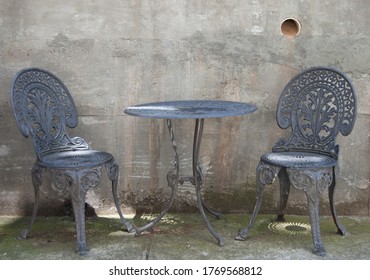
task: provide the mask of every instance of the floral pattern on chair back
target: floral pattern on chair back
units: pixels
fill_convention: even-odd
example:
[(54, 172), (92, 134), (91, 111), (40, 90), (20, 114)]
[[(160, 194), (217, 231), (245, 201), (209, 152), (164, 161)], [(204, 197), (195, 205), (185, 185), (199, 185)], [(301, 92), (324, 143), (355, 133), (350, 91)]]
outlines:
[(67, 126), (73, 129), (77, 124), (77, 111), (73, 100), (68, 90), (65, 86), (57, 77), (45, 70), (34, 68), (22, 70), (16, 74), (12, 82), (11, 89), (11, 100), (16, 121), (19, 128), (23, 136), (28, 137), (30, 134), (33, 139), (35, 150), (39, 160), (45, 154), (51, 152), (75, 149), (77, 147), (86, 148), (85, 143), (81, 143), (80, 138), (70, 138), (66, 130)]
[(291, 127), (291, 134), (288, 140), (281, 139), (273, 146), (273, 151), (307, 151), (330, 155), (336, 157), (338, 154), (338, 147), (336, 144), (336, 137), (340, 131), (345, 137), (350, 134), (354, 126), (356, 115), (356, 98), (353, 86), (347, 77), (342, 73), (334, 69), (323, 67), (315, 67), (302, 72), (296, 76), (287, 84), (282, 93), (278, 103), (276, 116), (279, 127), (285, 129)]

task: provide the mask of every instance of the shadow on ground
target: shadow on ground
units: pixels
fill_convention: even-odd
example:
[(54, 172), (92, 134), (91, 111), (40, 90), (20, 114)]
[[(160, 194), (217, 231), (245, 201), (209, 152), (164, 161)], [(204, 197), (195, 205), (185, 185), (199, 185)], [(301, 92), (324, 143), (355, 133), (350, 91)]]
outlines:
[[(233, 214), (223, 215), (220, 220), (211, 218), (211, 222), (215, 229), (225, 239), (225, 247), (220, 247), (208, 230), (200, 215), (196, 214), (168, 214), (157, 224), (152, 232), (143, 234), (137, 237), (132, 233), (125, 232), (123, 226), (118, 217), (97, 217), (86, 221), (87, 242), (90, 249), (89, 254), (83, 257), (75, 253), (75, 226), (72, 217), (38, 217), (27, 240), (18, 240), (17, 235), (27, 224), (29, 217), (0, 217), (0, 259), (7, 260), (54, 260), (58, 259), (71, 260), (77, 259), (104, 260), (157, 260), (242, 260), (246, 259), (257, 260), (321, 260), (325, 259), (336, 260), (370, 260), (370, 217), (340, 217), (340, 221), (346, 228), (348, 233), (344, 236), (338, 235), (331, 217), (321, 217), (321, 234), (327, 254), (324, 258), (311, 254), (312, 244), (308, 217), (302, 216), (287, 216), (287, 224), (271, 224), (272, 215), (259, 215), (250, 235), (245, 241), (239, 241), (233, 240), (240, 228), (245, 226), (249, 220), (250, 216)], [(135, 224), (143, 224), (154, 217), (144, 216), (137, 220), (133, 220)]]

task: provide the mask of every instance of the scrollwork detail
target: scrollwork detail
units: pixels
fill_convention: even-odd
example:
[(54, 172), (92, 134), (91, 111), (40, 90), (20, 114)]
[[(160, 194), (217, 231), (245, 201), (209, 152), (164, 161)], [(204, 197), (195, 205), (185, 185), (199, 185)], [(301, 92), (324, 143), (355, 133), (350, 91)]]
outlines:
[(70, 192), (72, 185), (79, 186), (80, 190), (85, 193), (91, 188), (96, 186), (100, 183), (101, 179), (101, 166), (88, 169), (69, 170), (57, 169), (51, 169), (53, 177), (53, 186), (60, 190), (66, 189)]
[(168, 184), (172, 189), (176, 189), (179, 181), (179, 158), (177, 150), (177, 146), (172, 125), (172, 122), (169, 118), (167, 121), (167, 125), (170, 137), (171, 144), (175, 154), (175, 159), (173, 163), (173, 169), (168, 172), (167, 176), (167, 180)]
[(279, 172), (281, 168), (281, 167), (269, 164), (263, 163), (265, 162), (260, 162), (257, 167), (257, 178), (262, 185), (271, 184), (273, 183)]
[[(79, 145), (78, 141), (70, 139), (66, 131), (66, 125), (72, 128), (77, 125), (77, 111), (72, 98), (68, 90), (60, 80), (55, 76), (47, 71), (35, 68), (25, 69), (17, 73), (12, 82), (11, 91), (11, 98), (15, 117), (19, 128), (23, 136), (27, 137), (31, 134), (34, 142), (35, 150), (39, 158), (50, 150), (63, 149), (67, 149), (73, 146)], [(81, 147), (87, 147), (85, 141)]]
[(79, 149), (77, 150), (85, 149), (89, 149), (89, 145), (88, 144), (83, 138), (79, 137), (74, 137), (70, 139), (71, 147), (74, 149)]
[(96, 167), (91, 169), (85, 170), (82, 171), (81, 179), (81, 188), (86, 192), (91, 188), (95, 187), (100, 183), (101, 179), (101, 167)]
[(273, 148), (276, 150), (312, 149), (326, 152), (330, 154), (335, 154), (335, 138), (340, 131), (343, 135), (347, 135), (351, 132), (354, 125), (356, 113), (356, 98), (354, 90), (349, 80), (341, 73), (333, 69), (321, 67), (306, 70), (294, 77), (287, 85), (284, 89), (280, 97), (277, 110), (277, 122), (281, 128), (286, 128), (291, 127), (292, 131), (290, 138), (285, 142), (277, 142)]
[(320, 194), (327, 188), (331, 185), (333, 181), (332, 168), (310, 169), (292, 169), (291, 168), (287, 169), (287, 173), (288, 172), (291, 184), (297, 189), (302, 190), (307, 193), (310, 192), (312, 187), (316, 187)]
[(109, 180), (113, 181), (118, 179), (119, 168), (115, 160), (112, 160), (105, 164), (105, 166)]
[(62, 190), (67, 189), (65, 190), (70, 191), (72, 185), (74, 180), (73, 178), (74, 176), (73, 172), (67, 172), (63, 170), (51, 169), (52, 176), (53, 180), (53, 187), (58, 190)]

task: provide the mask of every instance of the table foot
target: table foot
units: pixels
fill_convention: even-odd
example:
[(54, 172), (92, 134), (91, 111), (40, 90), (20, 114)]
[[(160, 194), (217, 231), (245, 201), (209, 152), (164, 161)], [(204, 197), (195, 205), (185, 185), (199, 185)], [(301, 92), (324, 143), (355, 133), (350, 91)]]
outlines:
[(208, 229), (211, 233), (216, 239), (218, 241), (218, 245), (223, 246), (224, 246), (224, 242), (222, 238), (219, 235), (214, 229), (210, 223), (208, 219), (206, 214), (205, 213), (201, 200), (200, 195), (200, 190), (197, 190), (197, 194), (198, 206), (200, 212), (206, 224)]
[(153, 228), (155, 225), (162, 217), (158, 216), (156, 219), (150, 222), (144, 226), (137, 228), (135, 228), (134, 232), (135, 230), (134, 236), (137, 237), (142, 235), (142, 233), (146, 231), (150, 233), (154, 231)]
[[(147, 231), (152, 231), (152, 229), (155, 225), (155, 224), (159, 222), (168, 211), (172, 205), (177, 192), (177, 183), (176, 176), (174, 180), (173, 182), (170, 178), (174, 178), (172, 175), (174, 171), (170, 171), (168, 177), (168, 181), (171, 188), (172, 189), (171, 196), (166, 206), (163, 210), (155, 219), (151, 221), (147, 224), (141, 227), (136, 228), (136, 226), (134, 230), (135, 232), (135, 236), (140, 236), (142, 232)], [(175, 170), (175, 171), (178, 170), (178, 165), (176, 165)]]
[(244, 241), (247, 239), (241, 236), (242, 235), (237, 235), (234, 239), (235, 240), (240, 241)]
[(245, 241), (247, 236), (247, 235), (242, 232), (245, 230), (241, 229), (239, 232), (239, 233), (234, 239), (234, 240), (241, 241)]
[(224, 245), (224, 241), (221, 237), (218, 241), (218, 245), (221, 247), (225, 246)]

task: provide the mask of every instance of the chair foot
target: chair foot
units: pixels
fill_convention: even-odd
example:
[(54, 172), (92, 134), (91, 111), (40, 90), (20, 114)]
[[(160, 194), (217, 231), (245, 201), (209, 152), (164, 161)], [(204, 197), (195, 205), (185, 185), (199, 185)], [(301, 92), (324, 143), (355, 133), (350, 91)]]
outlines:
[(77, 249), (77, 253), (82, 256), (86, 256), (88, 254), (89, 250), (86, 245), (87, 244), (79, 244)]
[(345, 227), (343, 226), (338, 226), (337, 233), (343, 236), (346, 235), (347, 231)]
[(286, 220), (284, 217), (284, 215), (277, 215), (277, 217), (273, 220), (276, 222), (285, 222)]
[(29, 230), (27, 229), (23, 229), (19, 234), (17, 238), (19, 240), (26, 240), (28, 236), (29, 232)]
[(313, 254), (323, 257), (326, 256), (326, 252), (325, 248), (321, 245), (318, 245), (312, 250)]

